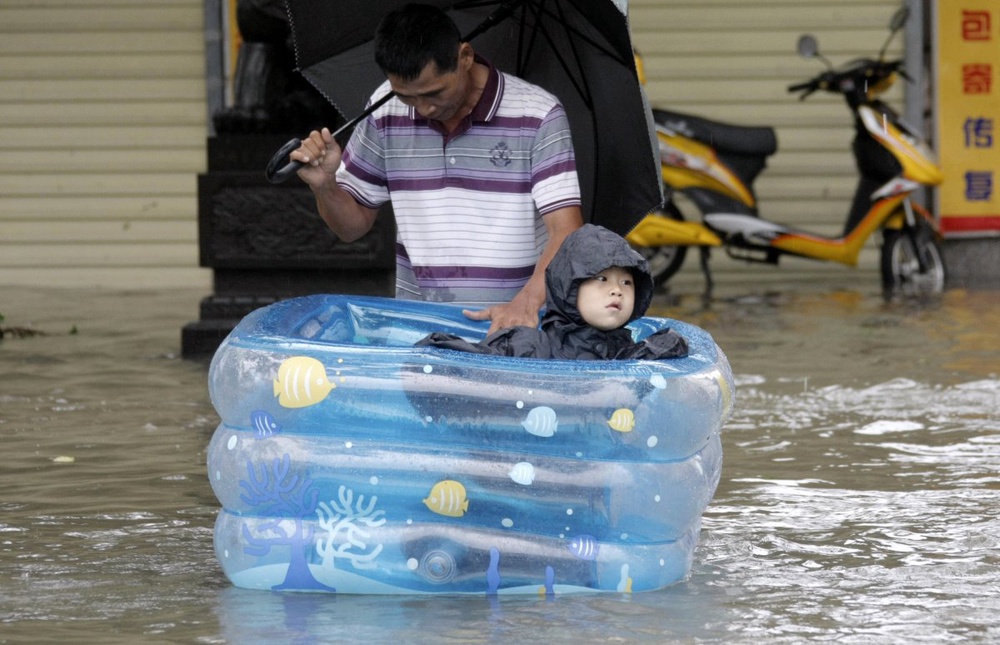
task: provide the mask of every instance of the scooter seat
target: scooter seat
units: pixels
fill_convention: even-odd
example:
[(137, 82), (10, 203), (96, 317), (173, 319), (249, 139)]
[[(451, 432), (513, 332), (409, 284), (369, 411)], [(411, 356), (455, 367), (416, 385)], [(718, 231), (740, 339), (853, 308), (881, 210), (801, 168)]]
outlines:
[(767, 126), (743, 126), (727, 124), (692, 115), (660, 109), (653, 109), (654, 120), (657, 124), (711, 146), (719, 151), (742, 155), (767, 156), (775, 153), (777, 149), (777, 142), (774, 128)]

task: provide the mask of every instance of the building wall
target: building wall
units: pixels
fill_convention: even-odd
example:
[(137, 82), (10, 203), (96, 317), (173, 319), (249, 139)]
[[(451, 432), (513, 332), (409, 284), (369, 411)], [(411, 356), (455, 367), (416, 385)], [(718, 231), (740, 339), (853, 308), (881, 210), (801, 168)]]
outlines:
[(205, 167), (206, 114), (203, 9), (200, 0), (3, 0), (0, 11), (0, 283), (9, 284), (143, 288), (167, 286), (209, 286), (211, 273), (197, 266), (196, 177)]
[[(125, 288), (192, 286), (210, 289), (211, 273), (198, 267), (196, 176), (204, 171), (207, 126), (204, 6), (199, 0), (3, 0), (0, 4), (0, 283)], [(757, 184), (763, 214), (772, 219), (831, 234), (839, 232), (854, 186), (850, 115), (837, 98), (817, 95), (802, 103), (784, 89), (819, 70), (819, 63), (797, 58), (794, 43), (803, 31), (816, 33), (825, 54), (836, 63), (876, 53), (887, 32), (885, 26), (898, 1), (875, 0), (631, 0), (633, 37), (644, 56), (653, 105), (736, 123), (777, 126), (780, 150)], [(717, 272), (748, 270), (717, 252), (712, 259)], [(792, 270), (825, 272), (829, 265), (791, 261)], [(862, 265), (874, 266), (874, 249), (863, 256)], [(751, 272), (774, 275), (775, 269), (750, 267)], [(901, 38), (891, 50), (901, 52)]]

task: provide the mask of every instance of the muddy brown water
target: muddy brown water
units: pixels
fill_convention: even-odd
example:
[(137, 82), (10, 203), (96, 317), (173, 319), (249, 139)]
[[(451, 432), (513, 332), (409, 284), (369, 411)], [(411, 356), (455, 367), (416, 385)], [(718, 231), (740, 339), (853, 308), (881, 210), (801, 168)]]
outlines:
[(205, 473), (205, 449), (218, 421), (206, 391), (207, 362), (179, 358), (180, 327), (197, 316), (198, 291), (123, 292), (0, 287), (0, 326), (30, 327), (47, 335), (0, 340), (0, 642), (134, 643), (403, 642), (723, 642), (732, 643), (997, 641), (1000, 637), (1000, 336), (1000, 291), (952, 291), (926, 302), (886, 302), (875, 289), (846, 282), (816, 281), (779, 287), (723, 285), (707, 300), (696, 281), (657, 298), (652, 314), (684, 319), (708, 329), (729, 357), (738, 383), (735, 414), (723, 431), (724, 463), (721, 486), (708, 510), (690, 578), (663, 591), (629, 595), (534, 597), (362, 597), (258, 592), (232, 588), (217, 566), (212, 548), (212, 527), (218, 507)]

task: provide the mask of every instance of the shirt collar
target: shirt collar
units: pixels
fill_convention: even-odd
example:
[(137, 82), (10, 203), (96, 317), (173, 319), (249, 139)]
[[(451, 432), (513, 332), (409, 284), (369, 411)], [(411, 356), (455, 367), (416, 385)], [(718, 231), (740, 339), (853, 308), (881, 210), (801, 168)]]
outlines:
[(475, 61), (488, 67), (489, 73), (485, 87), (479, 100), (470, 114), (472, 121), (489, 122), (498, 110), (503, 92), (503, 75), (487, 60), (476, 53)]
[[(493, 66), (491, 62), (476, 53), (474, 57), (475, 62), (486, 66), (489, 70), (487, 80), (482, 93), (477, 103), (465, 120), (488, 122), (494, 117), (498, 110), (504, 89), (504, 81), (503, 76), (498, 69)], [(416, 123), (428, 123), (429, 120), (419, 115), (414, 107), (409, 107), (409, 118)]]

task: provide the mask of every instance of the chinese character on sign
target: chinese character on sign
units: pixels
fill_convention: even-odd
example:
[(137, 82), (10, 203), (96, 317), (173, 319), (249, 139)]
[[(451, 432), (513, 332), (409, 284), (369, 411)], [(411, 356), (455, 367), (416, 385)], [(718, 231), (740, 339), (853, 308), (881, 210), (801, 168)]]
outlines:
[(967, 201), (990, 201), (992, 194), (992, 172), (988, 171), (969, 171), (965, 173), (965, 196)]
[(992, 127), (993, 129), (993, 119), (980, 117), (976, 118), (966, 118), (963, 126), (964, 132), (965, 147), (984, 148), (992, 148), (993, 144)]
[(990, 64), (977, 63), (962, 65), (962, 77), (963, 93), (968, 94), (989, 94), (991, 89), (991, 84), (992, 68)]
[(962, 15), (962, 39), (968, 41), (986, 41), (991, 39), (990, 16), (988, 11), (963, 10)]

